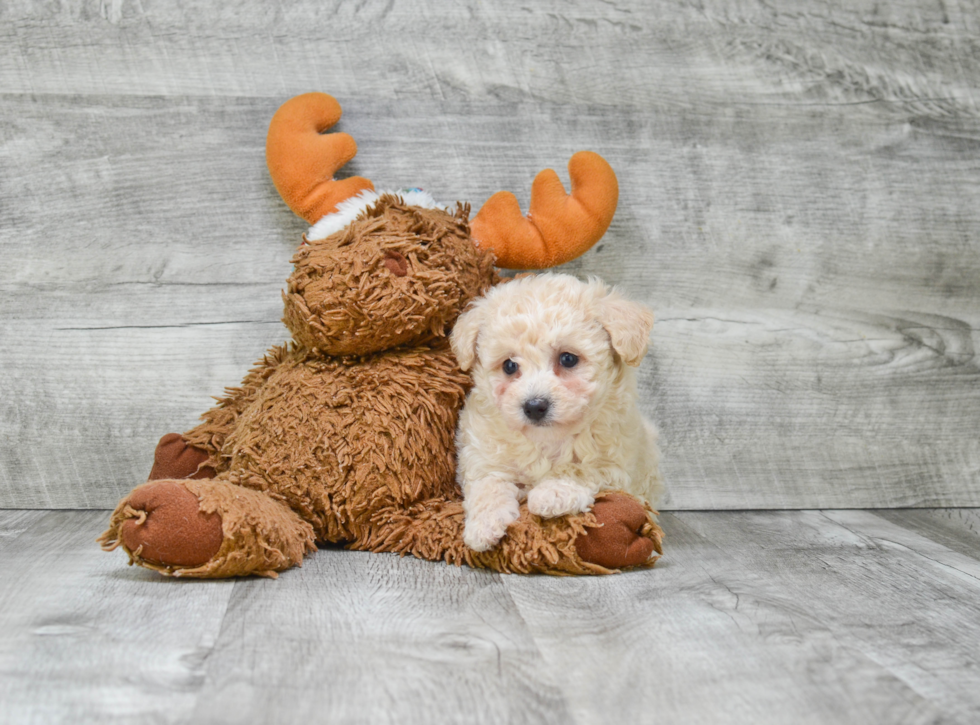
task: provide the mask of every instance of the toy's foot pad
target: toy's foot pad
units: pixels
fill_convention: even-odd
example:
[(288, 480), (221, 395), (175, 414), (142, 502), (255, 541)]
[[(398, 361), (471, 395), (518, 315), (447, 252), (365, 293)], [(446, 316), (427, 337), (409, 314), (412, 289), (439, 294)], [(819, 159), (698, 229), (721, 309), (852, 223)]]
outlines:
[(611, 493), (597, 498), (592, 511), (601, 527), (591, 528), (575, 541), (576, 551), (584, 561), (610, 569), (621, 569), (646, 564), (654, 552), (662, 553), (660, 542), (662, 537), (660, 530), (648, 517), (647, 509), (634, 498), (625, 494)]
[(220, 549), (223, 540), (222, 521), (217, 513), (206, 514), (200, 511), (198, 497), (189, 491), (178, 481), (162, 480), (148, 483), (134, 489), (126, 503), (126, 512), (129, 516), (120, 526), (119, 537), (123, 546), (141, 559), (160, 565), (178, 567), (199, 567), (210, 561)]
[(209, 457), (206, 451), (188, 445), (180, 434), (170, 433), (162, 437), (157, 445), (154, 456), (154, 462), (148, 480), (173, 479), (202, 479), (215, 477), (216, 473), (214, 469), (209, 466), (205, 465)]

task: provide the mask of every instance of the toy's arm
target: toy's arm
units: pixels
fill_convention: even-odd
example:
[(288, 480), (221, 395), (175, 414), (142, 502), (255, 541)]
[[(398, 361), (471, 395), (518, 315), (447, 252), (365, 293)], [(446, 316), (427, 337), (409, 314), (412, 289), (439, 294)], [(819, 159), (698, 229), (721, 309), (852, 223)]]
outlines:
[(526, 504), (521, 504), (519, 517), (507, 527), (507, 533), (495, 547), (487, 551), (477, 552), (467, 546), (463, 539), (465, 520), (462, 501), (458, 499), (431, 499), (406, 508), (397, 507), (381, 510), (375, 514), (368, 535), (349, 544), (351, 549), (408, 554), (424, 559), (491, 569), (506, 573), (589, 574), (607, 574), (622, 569), (653, 566), (662, 550), (663, 533), (654, 519), (656, 512), (625, 491), (604, 492), (596, 500), (593, 511), (544, 520), (531, 514)]
[(255, 399), (267, 380), (279, 366), (287, 353), (285, 345), (271, 349), (248, 373), (239, 387), (227, 388), (224, 395), (216, 398), (217, 404), (201, 416), (203, 422), (182, 434), (182, 438), (188, 445), (206, 452), (209, 457), (208, 465), (220, 472), (225, 469), (228, 456), (222, 453), (225, 440), (234, 428), (237, 420), (242, 411)]

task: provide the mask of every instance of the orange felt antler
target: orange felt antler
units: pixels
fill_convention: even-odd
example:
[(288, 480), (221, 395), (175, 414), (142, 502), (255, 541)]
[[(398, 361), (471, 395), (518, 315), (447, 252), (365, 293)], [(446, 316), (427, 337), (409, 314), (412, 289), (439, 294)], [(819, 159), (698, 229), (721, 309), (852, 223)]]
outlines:
[(471, 224), (472, 235), (480, 246), (494, 249), (499, 267), (515, 269), (541, 269), (565, 263), (581, 255), (600, 239), (610, 224), (618, 203), (618, 181), (610, 165), (597, 153), (582, 151), (573, 155), (568, 164), (572, 191), (567, 195), (556, 173), (550, 169), (539, 172), (532, 185), (530, 207), (527, 217), (522, 215), (516, 198), (512, 193), (503, 191), (495, 194), (486, 202)]
[(325, 215), (335, 211), (338, 204), (362, 191), (375, 188), (370, 180), (358, 176), (336, 181), (332, 175), (356, 155), (357, 145), (353, 138), (345, 133), (321, 134), (339, 121), (342, 112), (339, 104), (333, 97), (323, 93), (307, 93), (288, 100), (275, 113), (270, 123), (266, 146), (266, 158), (271, 177), (279, 193), (290, 209), (313, 225)]

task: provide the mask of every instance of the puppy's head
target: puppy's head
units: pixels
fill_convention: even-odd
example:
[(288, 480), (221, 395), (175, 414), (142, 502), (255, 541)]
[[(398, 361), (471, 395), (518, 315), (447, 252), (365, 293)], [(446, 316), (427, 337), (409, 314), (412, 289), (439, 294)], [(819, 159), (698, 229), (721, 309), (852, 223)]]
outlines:
[(641, 305), (625, 300), (597, 279), (582, 282), (568, 275), (549, 273), (518, 279), (491, 289), (486, 296), (475, 301), (456, 322), (451, 338), (452, 348), (463, 371), (472, 369), (475, 387), (493, 402), (506, 424), (536, 439), (565, 435), (589, 420), (589, 411), (600, 408), (609, 392), (623, 380), (624, 365), (637, 366), (646, 352), (654, 314)]

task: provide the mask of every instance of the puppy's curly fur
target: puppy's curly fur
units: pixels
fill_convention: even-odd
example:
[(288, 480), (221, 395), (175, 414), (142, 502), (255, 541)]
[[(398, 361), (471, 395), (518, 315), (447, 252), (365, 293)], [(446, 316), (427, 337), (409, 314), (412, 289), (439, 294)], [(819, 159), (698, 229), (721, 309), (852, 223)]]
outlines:
[(546, 519), (590, 509), (599, 490), (624, 489), (653, 504), (662, 492), (656, 429), (638, 411), (635, 369), (645, 355), (654, 318), (647, 308), (625, 299), (596, 278), (584, 283), (568, 275), (550, 273), (521, 278), (494, 288), (471, 305), (458, 320), (451, 337), (452, 348), (463, 370), (471, 370), (474, 384), (460, 418), (457, 439), (458, 461), (457, 478), (463, 490), (466, 516), (464, 540), (475, 551), (493, 549), (519, 515), (519, 502), (526, 497), (529, 511)]

